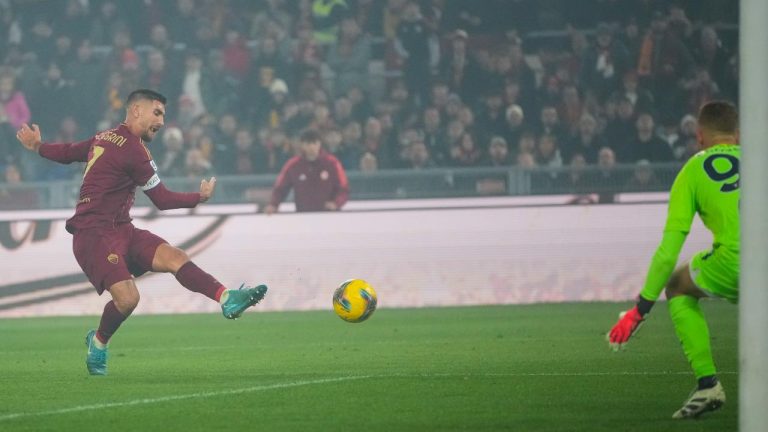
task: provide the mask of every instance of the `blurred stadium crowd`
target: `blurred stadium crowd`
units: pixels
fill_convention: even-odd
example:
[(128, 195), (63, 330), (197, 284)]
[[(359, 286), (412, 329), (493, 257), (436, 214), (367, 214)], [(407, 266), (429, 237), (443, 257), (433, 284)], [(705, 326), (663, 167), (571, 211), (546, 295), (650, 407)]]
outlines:
[(167, 125), (150, 147), (164, 177), (276, 173), (295, 150), (296, 136), (309, 126), (322, 132), (326, 149), (336, 154), (347, 170), (373, 171), (402, 168), (509, 166), (542, 167), (630, 164), (683, 161), (695, 150), (696, 107), (713, 97), (737, 101), (737, 12), (732, 1), (590, 0), (155, 0), (133, 1), (97, 0), (0, 0), (0, 148), (6, 181), (72, 179), (81, 167), (54, 166), (24, 152), (13, 137), (21, 122), (38, 123), (46, 141), (78, 141), (122, 121), (124, 96), (137, 87), (159, 90), (169, 98)]

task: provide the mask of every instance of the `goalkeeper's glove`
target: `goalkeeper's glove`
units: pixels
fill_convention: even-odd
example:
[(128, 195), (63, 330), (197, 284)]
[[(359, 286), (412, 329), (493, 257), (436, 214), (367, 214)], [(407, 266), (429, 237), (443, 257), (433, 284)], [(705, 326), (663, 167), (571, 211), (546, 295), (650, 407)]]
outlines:
[(631, 309), (620, 314), (619, 320), (609, 332), (608, 337), (610, 347), (615, 351), (622, 347), (639, 328), (644, 321), (644, 317), (650, 310), (654, 303), (641, 297), (640, 296), (637, 305)]

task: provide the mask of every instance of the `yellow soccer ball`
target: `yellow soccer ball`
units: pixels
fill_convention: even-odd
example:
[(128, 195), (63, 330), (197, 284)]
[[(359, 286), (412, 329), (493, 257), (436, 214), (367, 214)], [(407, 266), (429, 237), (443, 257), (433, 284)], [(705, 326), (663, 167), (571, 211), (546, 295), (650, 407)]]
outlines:
[(376, 309), (377, 301), (377, 296), (375, 290), (366, 281), (359, 279), (351, 279), (342, 283), (335, 291), (333, 298), (333, 305), (335, 313), (346, 322), (357, 323), (364, 321), (370, 317)]

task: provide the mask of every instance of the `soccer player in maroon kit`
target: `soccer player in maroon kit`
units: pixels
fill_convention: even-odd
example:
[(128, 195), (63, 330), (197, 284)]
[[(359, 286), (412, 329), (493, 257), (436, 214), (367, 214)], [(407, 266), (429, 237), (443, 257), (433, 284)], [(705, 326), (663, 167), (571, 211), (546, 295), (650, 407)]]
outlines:
[(265, 213), (273, 214), (292, 188), (294, 189), (296, 210), (300, 212), (325, 211), (333, 211), (338, 210), (348, 201), (349, 189), (348, 181), (344, 169), (339, 161), (333, 154), (323, 151), (321, 147), (321, 136), (317, 131), (310, 129), (302, 132), (300, 139), (301, 154), (289, 159), (283, 167), (275, 183), (270, 203), (265, 209)]
[(178, 281), (189, 290), (200, 293), (220, 303), (225, 318), (236, 319), (249, 307), (259, 302), (268, 289), (264, 284), (253, 288), (243, 286), (238, 290), (228, 290), (213, 277), (196, 266), (185, 253), (151, 232), (135, 228), (128, 213), (134, 202), (136, 186), (140, 187), (160, 210), (194, 207), (212, 197), (216, 179), (202, 180), (199, 193), (181, 193), (168, 190), (158, 177), (155, 164), (145, 143), (151, 141), (164, 123), (166, 97), (151, 90), (141, 89), (133, 92), (127, 97), (125, 122), (114, 128), (97, 134), (88, 140), (76, 143), (51, 144), (42, 142), (39, 126), (23, 124), (17, 133), (17, 138), (25, 148), (38, 153), (43, 157), (60, 163), (87, 162), (75, 215), (66, 221), (66, 228), (73, 236), (73, 250), (78, 263), (100, 295), (106, 290), (113, 298), (105, 306), (98, 329), (90, 331), (85, 338), (88, 349), (86, 364), (90, 375), (106, 375), (107, 344), (124, 320), (132, 313), (139, 301), (139, 293), (133, 278), (148, 271), (173, 273)]

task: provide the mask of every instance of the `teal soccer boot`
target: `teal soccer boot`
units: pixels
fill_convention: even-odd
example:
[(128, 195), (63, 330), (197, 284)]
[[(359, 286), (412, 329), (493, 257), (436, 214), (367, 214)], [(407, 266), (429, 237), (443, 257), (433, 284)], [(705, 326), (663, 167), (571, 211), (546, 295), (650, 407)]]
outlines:
[(246, 309), (260, 302), (266, 294), (268, 289), (266, 285), (259, 285), (253, 288), (243, 285), (237, 290), (226, 290), (227, 299), (221, 304), (222, 312), (225, 318), (230, 319), (238, 319)]
[(85, 341), (86, 345), (88, 348), (86, 360), (86, 365), (88, 370), (91, 375), (107, 375), (107, 365), (106, 365), (108, 354), (106, 348), (102, 349), (99, 348), (95, 345), (94, 340), (96, 336), (96, 331), (91, 329), (86, 336)]

